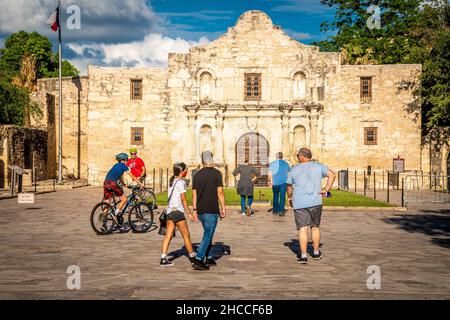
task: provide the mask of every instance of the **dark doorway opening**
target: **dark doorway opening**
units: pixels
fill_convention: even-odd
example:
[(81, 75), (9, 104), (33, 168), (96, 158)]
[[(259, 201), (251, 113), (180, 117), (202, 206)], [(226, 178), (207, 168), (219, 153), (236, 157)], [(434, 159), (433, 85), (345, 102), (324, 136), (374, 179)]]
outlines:
[(249, 159), (249, 164), (257, 169), (259, 173), (259, 178), (255, 185), (260, 186), (268, 186), (268, 178), (269, 156), (270, 149), (269, 148), (269, 144), (266, 138), (262, 135), (256, 132), (251, 132), (246, 134), (239, 138), (236, 144), (236, 166), (245, 163), (245, 159)]

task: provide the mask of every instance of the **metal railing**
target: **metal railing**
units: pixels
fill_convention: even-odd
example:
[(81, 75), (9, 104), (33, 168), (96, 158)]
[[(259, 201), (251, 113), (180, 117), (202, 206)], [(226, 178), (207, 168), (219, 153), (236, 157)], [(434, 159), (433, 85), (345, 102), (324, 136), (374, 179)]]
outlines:
[(422, 175), (409, 175), (404, 178), (402, 183), (403, 185), (403, 201), (405, 206), (411, 203), (450, 203), (450, 194), (449, 190), (450, 184), (449, 175), (433, 174)]

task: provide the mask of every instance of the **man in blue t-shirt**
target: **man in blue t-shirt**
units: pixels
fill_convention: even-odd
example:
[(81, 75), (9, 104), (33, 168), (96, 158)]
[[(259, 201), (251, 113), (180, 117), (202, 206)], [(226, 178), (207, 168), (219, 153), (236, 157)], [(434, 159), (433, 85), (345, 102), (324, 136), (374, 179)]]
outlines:
[[(126, 205), (127, 198), (124, 194), (124, 191), (122, 185), (124, 185), (122, 177), (124, 173), (128, 173), (132, 180), (136, 182), (142, 189), (145, 186), (135, 177), (130, 173), (129, 168), (125, 165), (128, 160), (128, 155), (125, 153), (121, 153), (116, 156), (117, 163), (110, 169), (105, 178), (104, 185), (104, 200), (110, 199), (114, 195), (120, 197), (120, 201), (115, 212), (116, 216), (121, 213), (122, 208)], [(118, 182), (122, 182), (119, 184)]]
[[(296, 225), (299, 232), (299, 238), (301, 253), (297, 258), (298, 263), (306, 264), (308, 260), (307, 257), (308, 227), (311, 227), (314, 252), (312, 256), (314, 260), (321, 260), (321, 252), (319, 251), (320, 239), (320, 223), (322, 211), (322, 198), (328, 194), (335, 180), (335, 174), (324, 165), (311, 161), (312, 157), (311, 151), (307, 148), (301, 148), (297, 155), (299, 163), (291, 170), (288, 180), (288, 197), (290, 205), (293, 207)], [(322, 178), (327, 178), (326, 186), (322, 190)]]
[(290, 167), (288, 163), (283, 160), (283, 153), (278, 151), (277, 156), (277, 160), (270, 163), (269, 168), (269, 186), (272, 185), (273, 197), (273, 214), (275, 215), (284, 216), (285, 206), (285, 199), (286, 195), (287, 185), (288, 176), (290, 171)]

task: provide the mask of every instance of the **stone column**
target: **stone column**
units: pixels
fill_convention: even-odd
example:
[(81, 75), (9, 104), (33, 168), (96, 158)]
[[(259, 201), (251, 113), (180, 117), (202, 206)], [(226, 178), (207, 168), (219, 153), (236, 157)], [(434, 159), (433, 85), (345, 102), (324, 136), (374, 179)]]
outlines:
[(188, 117), (188, 129), (189, 133), (187, 147), (187, 153), (189, 164), (189, 165), (193, 165), (197, 164), (197, 151), (196, 124), (196, 116), (194, 112), (188, 111), (189, 112)]
[(317, 109), (313, 108), (312, 108), (310, 116), (310, 148), (313, 154), (313, 158), (317, 158), (318, 154), (317, 153), (319, 149), (318, 144), (318, 120), (319, 116), (317, 112)]
[(282, 119), (282, 151), (285, 158), (288, 159), (290, 155), (289, 131), (289, 119), (288, 112), (286, 109), (281, 112), (283, 112)]
[(225, 163), (224, 154), (223, 131), (224, 121), (224, 115), (223, 117), (224, 109), (222, 108), (218, 108), (216, 118), (216, 148), (215, 146), (216, 151), (215, 160), (217, 164), (222, 165)]

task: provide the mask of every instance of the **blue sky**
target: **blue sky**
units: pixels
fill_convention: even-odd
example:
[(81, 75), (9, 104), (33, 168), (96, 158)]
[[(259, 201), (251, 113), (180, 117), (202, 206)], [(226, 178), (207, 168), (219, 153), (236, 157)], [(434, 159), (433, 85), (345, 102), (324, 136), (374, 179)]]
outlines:
[[(168, 52), (186, 52), (191, 46), (208, 43), (227, 31), (228, 27), (234, 26), (239, 16), (247, 10), (261, 10), (267, 13), (276, 25), (280, 25), (285, 32), (302, 43), (308, 44), (314, 41), (324, 39), (326, 36), (320, 32), (320, 24), (325, 20), (333, 19), (333, 10), (321, 4), (319, 0), (94, 0), (62, 0), (63, 18), (68, 16), (64, 11), (71, 5), (78, 5), (81, 11), (81, 30), (69, 30), (63, 22), (63, 57), (69, 60), (79, 68), (82, 74), (86, 74), (87, 65), (116, 66), (152, 66), (165, 67)], [(36, 31), (50, 38), (56, 51), (57, 34), (51, 31), (46, 22), (56, 6), (56, 0), (0, 0), (0, 46), (8, 35), (19, 30)]]
[[(240, 15), (245, 11), (255, 9), (264, 11), (270, 15), (275, 24), (279, 25), (292, 36), (304, 43), (309, 43), (313, 41), (322, 39), (324, 35), (320, 33), (320, 25), (323, 20), (333, 18), (333, 11), (326, 6), (322, 5), (319, 0), (230, 0), (226, 1), (220, 0), (156, 0), (151, 2), (155, 10), (160, 16), (168, 18), (172, 24), (169, 29), (175, 36), (194, 37), (197, 35), (210, 34), (220, 34), (226, 31), (229, 26), (233, 26)], [(186, 29), (181, 28), (186, 24)]]

